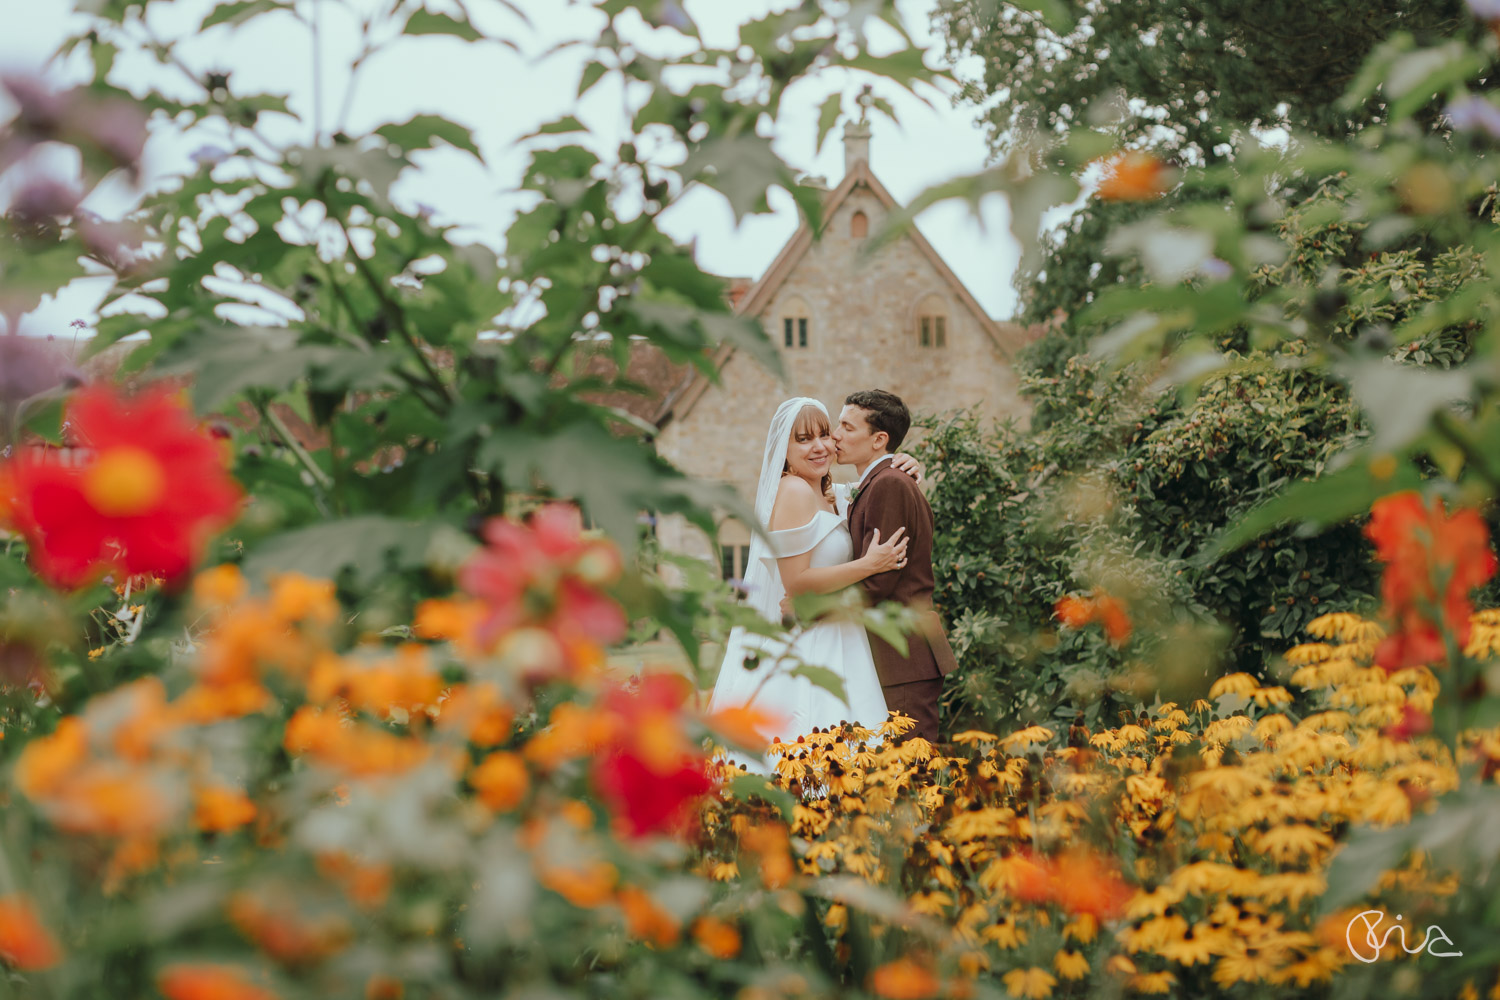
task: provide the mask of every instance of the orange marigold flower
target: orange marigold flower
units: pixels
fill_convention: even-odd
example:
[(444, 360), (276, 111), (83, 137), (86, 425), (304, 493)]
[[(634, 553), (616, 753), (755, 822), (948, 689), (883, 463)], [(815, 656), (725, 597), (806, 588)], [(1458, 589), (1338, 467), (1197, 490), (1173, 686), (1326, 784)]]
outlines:
[(62, 784), (88, 758), (88, 730), (82, 719), (76, 716), (67, 716), (60, 720), (53, 733), (33, 739), (22, 750), (15, 768), (15, 779), (20, 790), (33, 800), (52, 795)]
[(223, 720), (243, 717), (262, 710), (271, 703), (271, 693), (257, 681), (236, 681), (225, 684), (194, 684), (172, 701), (172, 714), (182, 722), (204, 725)]
[(742, 945), (741, 935), (733, 925), (719, 918), (709, 915), (703, 915), (695, 923), (693, 929), (693, 937), (699, 947), (713, 957), (722, 960), (734, 959), (739, 953)]
[(158, 987), (168, 1000), (278, 1000), (277, 994), (251, 982), (245, 970), (234, 966), (204, 963), (181, 963), (167, 966), (158, 977)]
[(386, 975), (377, 974), (372, 976), (367, 980), (364, 992), (365, 1000), (403, 1000), (404, 994), (404, 985), (401, 981)]
[(424, 639), (453, 641), (463, 644), (472, 643), (486, 614), (485, 606), (481, 601), (469, 599), (439, 598), (425, 600), (418, 604), (415, 612), (413, 627), (417, 636)]
[(873, 992), (886, 1000), (927, 1000), (937, 995), (940, 983), (935, 973), (927, 964), (917, 962), (910, 958), (901, 958), (877, 967), (871, 976), (870, 987)]
[(767, 745), (771, 734), (784, 728), (786, 720), (752, 705), (722, 709), (709, 716), (707, 723), (710, 728), (735, 746), (746, 749), (761, 749)]
[(95, 833), (118, 836), (143, 835), (158, 832), (173, 818), (178, 802), (167, 785), (143, 771), (124, 767), (114, 762), (95, 762), (85, 766), (58, 794), (45, 803), (45, 811), (59, 828), (77, 833)]
[(289, 967), (302, 966), (318, 962), (341, 950), (353, 937), (352, 927), (337, 913), (308, 914), (292, 898), (274, 898), (257, 893), (241, 892), (232, 896), (228, 903), (228, 915), (239, 931), (266, 954), (278, 962)]
[(1068, 594), (1055, 603), (1055, 614), (1064, 625), (1076, 629), (1082, 628), (1096, 619), (1098, 609), (1091, 599)]
[(192, 589), (194, 601), (204, 607), (223, 607), (237, 603), (243, 599), (247, 591), (247, 584), (239, 568), (232, 564), (222, 564), (199, 572), (194, 579)]
[(14, 503), (12, 518), (18, 531), (26, 537), (37, 573), (54, 585), (74, 589), (103, 574), (112, 565), (127, 575), (149, 574), (171, 579), (183, 576), (200, 556), (210, 536), (231, 521), (240, 505), (240, 489), (229, 474), (221, 445), (195, 425), (192, 415), (167, 391), (157, 389), (127, 400), (107, 385), (93, 385), (78, 392), (68, 407), (67, 418), (88, 456), (80, 465), (66, 465), (34, 449), (24, 449), (10, 467)]
[(283, 573), (270, 579), (270, 612), (283, 623), (314, 622), (320, 624), (330, 624), (337, 619), (340, 609), (336, 595), (336, 587), (332, 580), (310, 578), (299, 573)]
[(253, 821), (257, 814), (257, 808), (241, 789), (216, 785), (201, 787), (197, 792), (194, 813), (194, 822), (198, 829), (207, 832), (225, 832), (235, 830)]
[(1134, 891), (1128, 883), (1124, 882), (1114, 868), (1093, 855), (1081, 853), (1069, 853), (1059, 859), (1056, 870), (1057, 885), (1056, 896), (1060, 905), (1072, 914), (1087, 913), (1102, 921), (1113, 919), (1121, 913)]
[(795, 873), (788, 828), (782, 823), (770, 823), (748, 827), (742, 834), (740, 840), (744, 848), (758, 855), (762, 882), (768, 889), (779, 889), (790, 883)]
[(600, 859), (569, 867), (544, 867), (538, 877), (544, 886), (562, 896), (575, 906), (584, 909), (595, 908), (609, 901), (618, 879), (618, 870), (611, 864)]
[(326, 852), (318, 855), (316, 859), (317, 868), (324, 877), (336, 883), (352, 901), (365, 908), (372, 909), (383, 905), (388, 897), (392, 881), (390, 864), (361, 861), (343, 852)]
[(1108, 639), (1117, 646), (1128, 639), (1132, 631), (1131, 620), (1122, 602), (1106, 593), (1097, 596), (1097, 605), (1100, 622)]
[(1164, 163), (1150, 153), (1142, 151), (1131, 151), (1117, 156), (1104, 165), (1105, 174), (1098, 187), (1098, 196), (1104, 201), (1144, 201), (1159, 198), (1169, 187), (1171, 180), (1171, 172)]
[(487, 682), (473, 682), (452, 687), (438, 705), (438, 728), (447, 731), (457, 731), (465, 734), (468, 741), (480, 747), (494, 746), (505, 741), (510, 735), (514, 713), (497, 686)]
[(656, 948), (666, 948), (676, 943), (680, 934), (680, 921), (655, 902), (649, 894), (637, 887), (626, 887), (620, 890), (617, 901), (625, 917), (627, 929), (631, 936), (647, 942)]
[(26, 895), (13, 894), (0, 897), (0, 958), (13, 968), (25, 971), (36, 971), (52, 967), (61, 960), (61, 950), (55, 939), (42, 922), (31, 900)]
[(1012, 892), (1017, 898), (1029, 903), (1044, 903), (1052, 900), (1053, 876), (1051, 871), (1050, 862), (1039, 862), (1028, 854), (1017, 854), (1006, 860), (1006, 876)]
[(470, 782), (477, 791), (482, 802), (491, 809), (498, 811), (507, 811), (513, 809), (523, 801), (529, 788), (529, 779), (525, 763), (519, 755), (502, 751), (490, 754), (470, 775)]

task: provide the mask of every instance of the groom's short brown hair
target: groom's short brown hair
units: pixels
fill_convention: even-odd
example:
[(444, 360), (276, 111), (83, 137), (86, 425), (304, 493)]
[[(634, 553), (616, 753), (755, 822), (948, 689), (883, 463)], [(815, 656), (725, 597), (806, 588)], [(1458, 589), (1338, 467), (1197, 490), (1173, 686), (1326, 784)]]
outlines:
[(908, 408), (898, 396), (885, 390), (873, 389), (853, 392), (846, 397), (845, 404), (860, 407), (868, 412), (867, 420), (873, 431), (884, 432), (888, 435), (887, 452), (894, 453), (902, 443), (910, 427), (911, 417)]

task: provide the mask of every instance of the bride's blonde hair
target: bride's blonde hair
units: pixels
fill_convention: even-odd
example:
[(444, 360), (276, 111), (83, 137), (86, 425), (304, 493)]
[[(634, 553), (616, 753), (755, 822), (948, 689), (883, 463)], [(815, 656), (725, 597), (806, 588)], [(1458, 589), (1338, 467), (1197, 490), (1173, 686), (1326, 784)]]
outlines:
[[(803, 407), (794, 420), (788, 440), (788, 446), (801, 435), (822, 436), (831, 433), (831, 427), (828, 416), (821, 410), (814, 406), (808, 405)], [(833, 503), (833, 482), (831, 473), (825, 473), (820, 483), (820, 489), (827, 502)], [(789, 463), (784, 461), (782, 473), (783, 477), (790, 474)]]

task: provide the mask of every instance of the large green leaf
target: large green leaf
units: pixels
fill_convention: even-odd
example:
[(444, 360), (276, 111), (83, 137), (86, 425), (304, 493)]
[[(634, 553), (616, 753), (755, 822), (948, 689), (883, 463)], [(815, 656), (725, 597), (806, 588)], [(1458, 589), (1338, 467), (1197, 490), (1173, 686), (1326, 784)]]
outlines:
[(1369, 461), (1354, 460), (1342, 469), (1310, 481), (1299, 481), (1229, 526), (1209, 543), (1193, 561), (1197, 566), (1205, 565), (1271, 531), (1289, 524), (1300, 524), (1304, 532), (1309, 534), (1356, 516), (1365, 511), (1380, 497), (1417, 486), (1420, 481), (1417, 471), (1405, 463), (1399, 464), (1394, 474), (1388, 477), (1373, 472)]
[(199, 32), (223, 23), (236, 26), (240, 25), (259, 15), (276, 10), (292, 10), (293, 4), (288, 0), (235, 0), (235, 2), (223, 3), (217, 5), (205, 16), (199, 27)]
[(632, 297), (615, 307), (640, 322), (644, 335), (696, 350), (724, 343), (744, 350), (779, 380), (785, 377), (783, 358), (766, 335), (762, 324), (754, 319), (721, 312), (710, 312), (670, 302)]
[(473, 139), (469, 129), (436, 115), (418, 115), (403, 123), (386, 125), (376, 130), (376, 134), (405, 151), (435, 148), (436, 139), (471, 153), (482, 160), (482, 154)]
[(286, 390), (306, 375), (310, 366), (331, 362), (341, 350), (326, 346), (298, 344), (298, 331), (287, 328), (251, 327), (227, 327), (181, 338), (158, 357), (157, 364), (162, 370), (191, 372), (193, 376), (192, 391), (195, 404), (201, 410), (215, 409), (236, 393), (252, 388), (278, 392)]
[(417, 36), (438, 34), (455, 36), (468, 41), (476, 41), (484, 36), (465, 18), (419, 9), (412, 13), (403, 29), (404, 34)]
[(1319, 900), (1319, 914), (1327, 915), (1368, 896), (1383, 874), (1396, 868), (1411, 849), (1421, 849), (1426, 857), (1425, 863), (1438, 877), (1448, 872), (1479, 881), (1486, 879), (1500, 857), (1500, 789), (1490, 787), (1468, 788), (1443, 798), (1437, 811), (1414, 817), (1408, 825), (1387, 829), (1360, 827), (1350, 832), (1329, 865), (1326, 891)]
[(796, 185), (795, 174), (773, 150), (771, 140), (751, 133), (708, 139), (691, 152), (679, 170), (685, 181), (701, 183), (722, 193), (729, 202), (737, 224), (748, 214), (768, 212), (767, 191), (771, 186), (781, 186), (791, 191)]
[(373, 585), (392, 567), (407, 569), (422, 566), (432, 543), (439, 534), (452, 534), (456, 530), (440, 522), (418, 522), (376, 515), (364, 515), (302, 528), (274, 536), (256, 546), (245, 561), (243, 570), (251, 580), (262, 580), (274, 573), (297, 572), (316, 577), (337, 579), (347, 569), (355, 586), (363, 588)]
[(842, 94), (834, 93), (825, 100), (820, 109), (815, 148), (815, 154), (821, 151), (828, 134), (834, 127), (841, 113), (842, 101)]
[(1475, 390), (1473, 376), (1468, 370), (1436, 370), (1396, 364), (1379, 358), (1345, 364), (1338, 369), (1348, 380), (1356, 399), (1373, 424), (1375, 433), (1369, 445), (1373, 452), (1391, 452), (1403, 447), (1426, 431), (1434, 415), (1450, 411), (1455, 405), (1467, 403)]
[(498, 472), (509, 490), (550, 492), (557, 497), (579, 501), (587, 514), (627, 552), (633, 552), (639, 530), (638, 519), (643, 512), (682, 513), (711, 535), (715, 528), (711, 511), (718, 506), (750, 524), (755, 519), (742, 500), (728, 488), (689, 479), (659, 458), (649, 444), (637, 438), (615, 436), (597, 422), (579, 422), (545, 435), (517, 430), (494, 433), (480, 448), (476, 459), (480, 467)]

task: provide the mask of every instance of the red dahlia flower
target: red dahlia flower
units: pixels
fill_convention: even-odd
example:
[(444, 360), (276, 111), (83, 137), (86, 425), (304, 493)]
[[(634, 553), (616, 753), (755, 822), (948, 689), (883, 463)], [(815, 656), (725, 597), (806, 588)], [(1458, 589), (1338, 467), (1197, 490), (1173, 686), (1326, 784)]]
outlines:
[(643, 675), (634, 689), (616, 688), (605, 693), (600, 706), (616, 720), (614, 740), (597, 760), (592, 773), (595, 785), (628, 835), (635, 836), (678, 829), (688, 823), (691, 806), (712, 787), (704, 752), (688, 736), (684, 728), (684, 704), (693, 689), (684, 677), (660, 673)]
[(92, 386), (80, 391), (69, 404), (67, 416), (86, 458), (81, 463), (66, 465), (46, 452), (23, 449), (8, 469), (10, 518), (29, 543), (36, 572), (52, 584), (68, 588), (79, 587), (114, 567), (125, 575), (149, 574), (173, 580), (190, 571), (211, 535), (234, 519), (241, 491), (228, 472), (223, 447), (197, 426), (190, 413), (165, 390), (157, 389), (126, 400), (108, 386)]
[(483, 527), (487, 545), (460, 570), (459, 583), (466, 591), (485, 602), (487, 614), (479, 629), (479, 641), (488, 644), (512, 629), (529, 624), (549, 629), (563, 639), (582, 639), (608, 644), (623, 637), (627, 623), (619, 605), (599, 590), (617, 577), (621, 568), (618, 553), (608, 541), (582, 538), (582, 519), (577, 507), (558, 503), (541, 508), (524, 525), (507, 518), (494, 518)]

